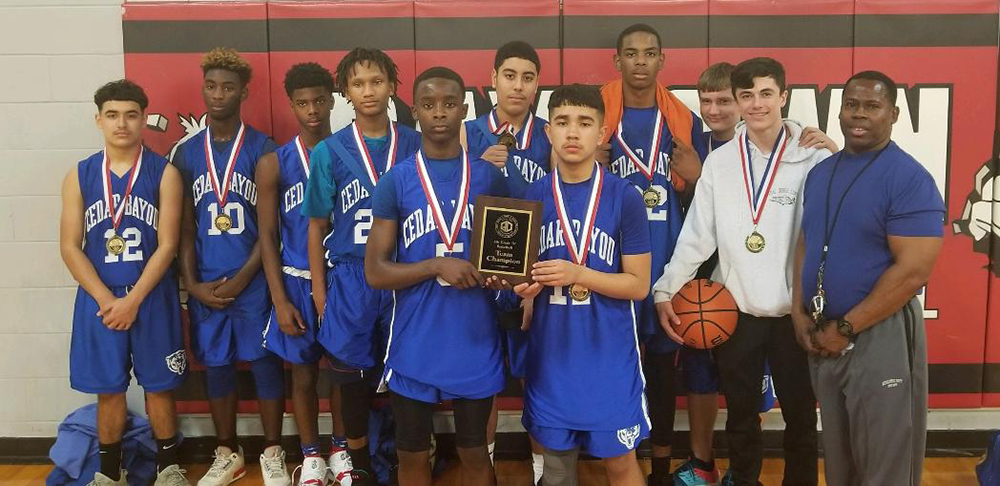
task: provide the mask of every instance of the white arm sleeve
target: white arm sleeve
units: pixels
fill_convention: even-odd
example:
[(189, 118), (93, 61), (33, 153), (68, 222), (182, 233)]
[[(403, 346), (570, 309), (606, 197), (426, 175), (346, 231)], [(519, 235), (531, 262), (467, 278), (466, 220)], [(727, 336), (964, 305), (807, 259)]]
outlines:
[(706, 261), (717, 250), (714, 186), (712, 164), (706, 160), (702, 174), (696, 185), (694, 196), (683, 225), (673, 254), (665, 267), (663, 275), (657, 280), (653, 287), (654, 295), (654, 302), (658, 303), (672, 299), (682, 286), (694, 277), (700, 265)]

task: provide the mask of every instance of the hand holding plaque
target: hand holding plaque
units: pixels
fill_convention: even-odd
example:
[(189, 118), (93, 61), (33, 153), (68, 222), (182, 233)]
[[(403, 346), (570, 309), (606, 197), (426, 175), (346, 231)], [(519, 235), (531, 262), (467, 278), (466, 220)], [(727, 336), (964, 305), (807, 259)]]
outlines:
[(539, 240), (542, 206), (540, 202), (517, 199), (486, 196), (480, 196), (476, 198), (473, 225), (472, 248), (470, 252), (470, 261), (483, 276), (496, 276), (513, 285), (532, 282), (531, 270), (538, 257), (540, 241)]

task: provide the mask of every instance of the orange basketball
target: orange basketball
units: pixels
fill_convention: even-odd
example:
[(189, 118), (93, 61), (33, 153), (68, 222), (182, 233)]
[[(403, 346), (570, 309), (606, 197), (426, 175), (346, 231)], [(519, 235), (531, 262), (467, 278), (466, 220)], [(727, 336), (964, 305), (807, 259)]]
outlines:
[(673, 308), (681, 323), (672, 327), (683, 340), (685, 345), (700, 349), (710, 349), (718, 346), (728, 340), (735, 330), (738, 319), (738, 309), (730, 292), (721, 284), (708, 279), (696, 279), (685, 284), (672, 300)]

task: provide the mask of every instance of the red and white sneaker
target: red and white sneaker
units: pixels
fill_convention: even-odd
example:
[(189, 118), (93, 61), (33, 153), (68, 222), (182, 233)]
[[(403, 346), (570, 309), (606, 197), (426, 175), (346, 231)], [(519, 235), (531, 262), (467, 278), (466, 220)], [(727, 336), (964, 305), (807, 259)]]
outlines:
[[(301, 475), (296, 486), (328, 486), (328, 467), (326, 461), (320, 456), (305, 457), (302, 465), (298, 466), (295, 471), (301, 471)], [(294, 478), (295, 472), (292, 473)]]
[(236, 453), (225, 447), (219, 447), (215, 450), (213, 462), (206, 474), (200, 479), (197, 486), (226, 486), (243, 477), (246, 472), (242, 447), (240, 447)]
[(342, 486), (351, 486), (353, 482), (352, 474), (353, 470), (353, 466), (351, 458), (347, 450), (340, 448), (334, 448), (331, 452), (329, 463), (329, 470), (334, 482), (338, 483)]

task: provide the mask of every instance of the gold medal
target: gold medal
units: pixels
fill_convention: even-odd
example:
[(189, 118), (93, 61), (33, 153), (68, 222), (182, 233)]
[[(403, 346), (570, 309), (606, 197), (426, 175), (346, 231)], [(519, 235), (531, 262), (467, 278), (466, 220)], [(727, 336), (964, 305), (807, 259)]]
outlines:
[(214, 220), (214, 224), (217, 229), (223, 232), (226, 232), (232, 228), (233, 224), (231, 217), (225, 214), (221, 214), (216, 216)]
[(573, 300), (580, 302), (586, 301), (590, 296), (591, 290), (579, 284), (575, 283), (570, 285), (569, 289), (569, 293)]
[(125, 249), (125, 242), (124, 238), (116, 234), (115, 234), (106, 241), (106, 247), (109, 253), (115, 255), (119, 255), (123, 253)]
[(660, 193), (651, 186), (642, 192), (642, 197), (646, 207), (651, 209), (656, 207), (660, 205), (661, 201)]
[(745, 241), (745, 245), (748, 250), (753, 253), (760, 253), (764, 249), (765, 245), (765, 240), (763, 236), (755, 230), (749, 235), (748, 235)]
[(510, 131), (506, 131), (499, 135), (498, 140), (498, 144), (505, 146), (509, 151), (516, 145), (517, 141), (514, 135), (509, 132)]

